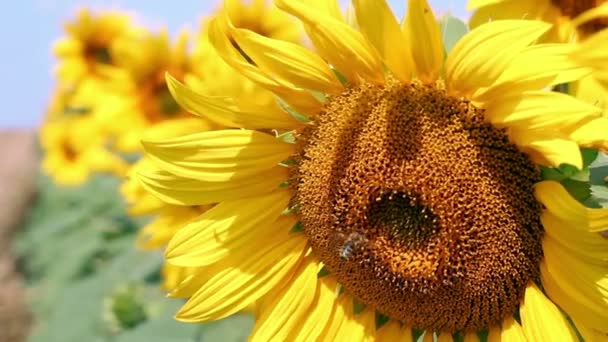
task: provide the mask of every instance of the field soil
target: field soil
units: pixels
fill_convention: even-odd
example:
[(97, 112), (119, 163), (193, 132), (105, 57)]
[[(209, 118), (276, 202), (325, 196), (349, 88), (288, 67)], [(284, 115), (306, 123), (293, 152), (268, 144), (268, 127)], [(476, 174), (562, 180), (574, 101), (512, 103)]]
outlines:
[(17, 230), (21, 227), (26, 214), (32, 203), (36, 191), (35, 178), (38, 166), (38, 160), (35, 133), (31, 131), (0, 131), (0, 342), (25, 342), (31, 321), (31, 315), (28, 310), (23, 287), (22, 279), (17, 269), (15, 259), (11, 253), (11, 242)]

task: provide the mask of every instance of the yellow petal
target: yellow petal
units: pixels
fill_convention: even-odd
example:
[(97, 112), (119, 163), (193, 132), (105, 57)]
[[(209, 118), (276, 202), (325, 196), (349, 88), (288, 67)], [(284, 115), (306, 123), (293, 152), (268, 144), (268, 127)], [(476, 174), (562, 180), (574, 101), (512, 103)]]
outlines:
[(286, 232), (258, 241), (254, 240), (250, 242), (255, 248), (249, 248), (236, 250), (224, 261), (202, 271), (212, 275), (203, 285), (186, 303), (175, 316), (178, 320), (188, 322), (205, 321), (222, 319), (242, 310), (249, 306), (274, 288), (283, 284), (291, 278), (304, 256), (306, 250), (307, 239), (301, 234), (292, 234)]
[(171, 76), (167, 74), (167, 80), (168, 88), (179, 105), (187, 111), (198, 115), (224, 126), (257, 129), (267, 128), (288, 129), (296, 127), (300, 124), (295, 119), (278, 107), (258, 106), (249, 103), (245, 106), (239, 105), (238, 99), (234, 99), (229, 97), (209, 96), (197, 93)]
[(585, 342), (603, 342), (607, 340), (608, 338), (608, 334), (603, 333), (597, 330), (589, 328), (580, 323), (575, 320), (574, 319), (574, 323), (577, 329), (583, 338)]
[(362, 312), (358, 314), (354, 314), (352, 309), (347, 311), (347, 316), (346, 321), (348, 322), (345, 326), (346, 329), (348, 329), (350, 338), (347, 340), (352, 341), (374, 341), (376, 333), (375, 324), (375, 310), (367, 308)]
[(270, 135), (256, 131), (255, 130), (221, 130), (198, 133), (161, 141), (141, 141), (149, 157), (159, 164), (162, 168), (178, 176), (209, 182), (220, 182), (232, 179), (241, 179), (255, 175), (275, 167), (280, 162), (287, 159), (294, 151), (294, 145), (283, 142)]
[[(188, 268), (186, 269), (196, 270), (189, 274), (184, 276), (171, 290), (167, 296), (170, 298), (189, 298), (193, 296), (213, 275), (208, 273), (209, 267), (202, 267), (198, 268)], [(169, 262), (165, 263), (171, 267), (180, 268), (184, 269), (184, 267), (173, 265)]]
[(498, 98), (510, 97), (514, 94), (532, 90), (538, 90), (558, 84), (571, 82), (582, 78), (591, 72), (590, 68), (584, 67), (573, 62), (569, 55), (574, 50), (574, 45), (564, 44), (542, 44), (528, 47), (523, 50), (521, 54), (516, 57), (509, 66), (491, 86), (479, 90), (472, 95), (471, 100), (478, 102), (486, 102)]
[(332, 309), (330, 318), (321, 335), (321, 340), (330, 341), (338, 340), (343, 338), (343, 336), (339, 335), (343, 324), (346, 320), (345, 315), (345, 308), (343, 304), (346, 301), (352, 301), (352, 298), (344, 298), (349, 296), (342, 295), (338, 297), (337, 292), (338, 287), (334, 286), (329, 288), (334, 292), (334, 299), (333, 299), (335, 303)]
[(582, 78), (576, 82), (569, 84), (571, 88), (571, 94), (581, 100), (587, 103), (595, 105), (601, 108), (606, 112), (608, 109), (608, 93), (606, 88), (591, 75)]
[(543, 244), (544, 260), (541, 264), (541, 274), (543, 285), (547, 294), (572, 318), (590, 328), (598, 330), (604, 333), (608, 333), (608, 292), (608, 263), (604, 262), (602, 265), (587, 263), (568, 252), (551, 238), (543, 238)]
[(570, 324), (560, 311), (541, 291), (535, 284), (529, 284), (526, 290), (523, 301), (520, 308), (520, 313), (524, 335), (530, 341), (562, 341), (566, 342), (570, 341), (574, 342), (579, 341)]
[(604, 117), (600, 117), (589, 121), (573, 129), (569, 134), (569, 138), (576, 142), (581, 146), (595, 148), (604, 150), (608, 150), (608, 118)]
[(143, 249), (151, 249), (164, 248), (179, 229), (180, 229), (192, 219), (201, 214), (205, 210), (199, 209), (194, 209), (190, 207), (165, 205), (157, 214), (157, 217), (138, 231), (136, 243), (136, 247)]
[(281, 184), (288, 178), (288, 168), (277, 166), (269, 170), (263, 172), (257, 176), (240, 179), (234, 179), (218, 182), (208, 182), (176, 176), (170, 173), (163, 171), (141, 173), (137, 175), (138, 179), (142, 184), (146, 190), (167, 203), (179, 205), (195, 205), (215, 203), (228, 200), (249, 198), (265, 194), (277, 190)]
[(527, 342), (523, 331), (521, 326), (511, 317), (506, 317), (502, 323), (502, 328), (497, 327), (493, 327), (489, 332), (488, 338), (487, 342)]
[(315, 298), (311, 306), (306, 318), (302, 321), (300, 325), (292, 330), (287, 340), (299, 341), (303, 342), (310, 341), (323, 340), (322, 335), (324, 330), (330, 323), (331, 315), (336, 303), (335, 298), (335, 289), (337, 285), (337, 281), (328, 275), (317, 279), (317, 286)]
[(510, 96), (496, 98), (487, 104), (485, 114), (487, 119), (496, 126), (501, 127), (509, 127), (518, 126), (528, 130), (547, 129), (566, 130), (585, 120), (599, 117), (602, 111), (597, 107), (582, 102), (569, 95), (556, 92), (540, 91), (524, 91), (526, 92), (513, 94)]
[(540, 19), (542, 12), (546, 12), (547, 3), (532, 1), (489, 0), (470, 0), (467, 5), (467, 9), (473, 12), (469, 20), (469, 27), (475, 28), (485, 23), (492, 21), (518, 18), (531, 20)]
[(476, 9), (490, 5), (503, 2), (507, 2), (504, 0), (469, 0), (466, 7), (468, 10), (472, 10)]
[(441, 332), (437, 338), (436, 337), (436, 342), (453, 342), (453, 338), (451, 333), (445, 332)]
[(174, 266), (165, 262), (161, 270), (161, 275), (163, 279), (161, 286), (165, 291), (170, 291), (181, 284), (185, 279), (197, 271), (197, 268), (186, 268)]
[[(294, 272), (294, 277), (281, 286), (278, 286), (270, 292), (260, 303), (256, 317), (257, 322), (250, 336), (251, 341), (269, 341), (273, 340), (282, 341), (286, 341), (289, 334), (299, 326), (302, 321), (313, 319), (309, 314), (318, 289), (317, 278), (318, 264), (310, 255), (300, 266), (298, 270)], [(327, 322), (317, 320), (316, 324), (320, 325)]]
[(379, 342), (391, 342), (395, 341), (408, 342), (412, 342), (413, 340), (411, 329), (407, 328), (402, 328), (400, 323), (396, 321), (392, 320), (378, 329), (376, 335), (376, 340)]
[(593, 209), (587, 208), (573, 198), (560, 183), (553, 181), (543, 181), (535, 184), (535, 196), (546, 208), (550, 213), (564, 222), (569, 222), (570, 226), (588, 232), (601, 232), (608, 229), (608, 209)]
[(605, 29), (587, 38), (583, 41), (577, 44), (577, 48), (573, 51), (571, 55), (574, 60), (585, 66), (600, 70), (606, 70), (608, 67), (605, 62), (608, 60), (608, 51), (604, 48), (597, 48), (600, 47), (604, 47), (608, 41), (608, 30)]
[(267, 72), (296, 86), (329, 94), (338, 94), (345, 90), (328, 65), (318, 55), (299, 45), (292, 43), (268, 38), (248, 30), (233, 28), (228, 30), (238, 44), (256, 64)]
[(493, 84), (518, 54), (550, 28), (549, 24), (540, 21), (524, 20), (499, 20), (483, 24), (471, 31), (456, 43), (446, 60), (446, 86), (450, 92), (462, 95), (467, 95), (482, 87), (487, 87)]
[(54, 43), (53, 47), (53, 51), (55, 55), (59, 58), (63, 58), (77, 55), (81, 52), (83, 47), (81, 41), (71, 38), (62, 38)]
[(273, 78), (265, 73), (256, 66), (248, 62), (234, 47), (230, 41), (225, 28), (232, 24), (226, 18), (216, 18), (209, 23), (209, 40), (215, 48), (217, 52), (227, 64), (229, 64), (233, 69), (257, 84), (273, 92), (300, 112), (312, 115), (321, 109), (322, 105), (308, 90), (296, 88), (286, 83)]
[(415, 68), (415, 72), (418, 78), (427, 83), (433, 82), (438, 78), (442, 65), (444, 57), (444, 49), (439, 26), (431, 8), (426, 0), (409, 0), (407, 15), (405, 23), (405, 34), (410, 45), (410, 49)]
[(580, 225), (576, 222), (562, 220), (546, 209), (541, 215), (541, 221), (545, 230), (547, 237), (553, 240), (563, 248), (590, 263), (594, 263), (599, 265), (608, 263), (608, 240), (598, 233), (591, 232), (584, 230), (584, 226)]
[(509, 130), (509, 136), (514, 144), (516, 144), (523, 152), (527, 153), (530, 159), (537, 164), (556, 167), (562, 164), (570, 164), (581, 170), (583, 162), (579, 147), (577, 143), (560, 136), (560, 133), (554, 133), (542, 129), (533, 131), (534, 130), (522, 129), (513, 129)]
[(319, 11), (332, 17), (338, 20), (344, 20), (344, 17), (341, 12), (340, 5), (337, 0), (307, 0), (307, 3), (314, 7)]
[(278, 7), (300, 19), (304, 24), (310, 38), (321, 56), (352, 82), (358, 82), (359, 78), (378, 83), (384, 83), (384, 73), (381, 58), (371, 44), (364, 38), (362, 34), (343, 22), (315, 10), (301, 1), (293, 0), (274, 0)]
[(381, 55), (385, 63), (397, 78), (406, 82), (410, 80), (413, 70), (413, 63), (411, 60), (411, 55), (407, 44), (404, 44), (406, 38), (401, 31), (400, 26), (398, 22), (385, 0), (354, 0), (354, 6), (360, 30)]
[(146, 129), (146, 130), (143, 134), (143, 140), (157, 140), (177, 137), (183, 135), (206, 131), (210, 130), (214, 128), (207, 120), (196, 117), (186, 117), (184, 118), (174, 119), (160, 122)]
[(602, 3), (604, 4), (597, 5), (593, 8), (589, 9), (576, 17), (572, 21), (572, 25), (579, 26), (590, 21), (595, 19), (607, 17), (608, 15), (608, 3)]
[(192, 221), (176, 233), (169, 243), (165, 254), (168, 261), (177, 266), (194, 267), (208, 265), (224, 258), (238, 249), (259, 248), (250, 244), (257, 238), (261, 240), (269, 235), (275, 235), (283, 230), (288, 231), (295, 223), (291, 217), (277, 221), (278, 217), (287, 206), (291, 197), (289, 191), (281, 191), (251, 199), (227, 201), (220, 203)]

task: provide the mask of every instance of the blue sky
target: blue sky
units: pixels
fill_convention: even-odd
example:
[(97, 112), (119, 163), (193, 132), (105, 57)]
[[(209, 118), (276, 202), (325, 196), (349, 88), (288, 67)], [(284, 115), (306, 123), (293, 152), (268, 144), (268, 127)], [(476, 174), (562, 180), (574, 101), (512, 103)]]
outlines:
[[(0, 91), (3, 108), (0, 114), (0, 127), (32, 128), (39, 124), (53, 85), (52, 69), (54, 62), (50, 49), (52, 42), (62, 35), (62, 23), (72, 18), (78, 7), (86, 6), (95, 9), (117, 8), (127, 10), (136, 14), (137, 21), (152, 29), (167, 26), (173, 33), (184, 27), (196, 27), (200, 17), (212, 11), (220, 0), (185, 0), (173, 1), (119, 0), (109, 1), (91, 0), (87, 1), (61, 0), (23, 0), (10, 2), (10, 6), (5, 6), (0, 17), (0, 40), (4, 45), (0, 54)], [(455, 16), (466, 17), (465, 5), (466, 0), (430, 0), (431, 6), (439, 13), (450, 11)], [(389, 0), (395, 12), (399, 14), (404, 13), (406, 0)]]

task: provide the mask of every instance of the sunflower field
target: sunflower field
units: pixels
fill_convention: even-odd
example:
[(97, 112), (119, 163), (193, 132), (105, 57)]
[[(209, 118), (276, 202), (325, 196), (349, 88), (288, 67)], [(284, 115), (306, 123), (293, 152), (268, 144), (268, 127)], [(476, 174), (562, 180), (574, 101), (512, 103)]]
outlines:
[[(433, 8), (427, 0), (405, 0), (406, 13), (395, 13), (386, 0), (225, 0), (192, 31), (151, 30), (123, 11), (82, 9), (63, 24), (64, 32), (53, 45), (55, 85), (37, 136), (41, 167), (36, 179), (37, 195), (10, 246), (24, 284), (28, 312), (27, 342), (236, 341), (608, 341), (608, 1), (468, 0), (469, 18), (460, 18)], [(0, 342), (21, 341), (0, 332)]]

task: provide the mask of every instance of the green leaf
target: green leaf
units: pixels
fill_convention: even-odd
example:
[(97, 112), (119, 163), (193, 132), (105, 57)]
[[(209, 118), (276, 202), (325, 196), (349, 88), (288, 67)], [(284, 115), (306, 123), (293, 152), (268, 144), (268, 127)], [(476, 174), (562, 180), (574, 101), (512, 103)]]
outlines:
[(585, 148), (581, 149), (581, 151), (582, 156), (583, 160), (583, 169), (585, 169), (589, 167), (597, 158), (599, 154), (599, 152), (594, 149)]
[(249, 314), (236, 314), (222, 320), (201, 325), (198, 337), (195, 341), (199, 342), (208, 341), (237, 342), (246, 341), (250, 332), (253, 327), (254, 321), (253, 316)]
[(572, 196), (577, 200), (583, 204), (591, 195), (591, 188), (589, 183), (587, 182), (570, 179), (564, 179), (561, 183), (566, 189), (570, 194)]
[(441, 31), (446, 54), (448, 54), (454, 46), (469, 30), (467, 26), (463, 21), (458, 18), (454, 17), (450, 15), (446, 15), (439, 20), (440, 27)]
[(590, 183), (594, 185), (601, 185), (605, 186), (606, 184), (605, 178), (608, 177), (608, 155), (602, 152), (598, 154), (597, 158), (589, 165), (590, 175)]
[(564, 179), (568, 178), (558, 170), (559, 169), (548, 167), (543, 167), (545, 166), (541, 167), (541, 176), (543, 180), (552, 180), (560, 182)]

